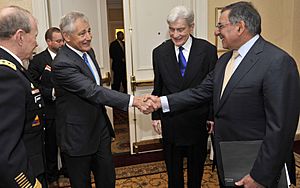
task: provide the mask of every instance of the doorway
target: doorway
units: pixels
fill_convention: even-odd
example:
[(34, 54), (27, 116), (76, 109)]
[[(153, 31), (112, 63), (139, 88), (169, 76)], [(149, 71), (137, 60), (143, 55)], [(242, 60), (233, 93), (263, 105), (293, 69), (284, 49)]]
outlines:
[[(206, 38), (205, 34), (207, 30), (207, 5), (207, 0), (154, 0), (151, 1), (147, 0), (123, 0), (124, 21), (124, 25), (126, 41), (126, 54), (128, 81), (128, 87), (132, 94), (137, 96), (151, 93), (153, 89), (153, 83), (152, 50), (166, 40), (169, 39), (168, 28), (166, 17), (171, 8), (177, 5), (184, 5), (192, 9), (195, 13), (195, 36), (198, 37)], [(134, 108), (129, 108), (129, 119), (130, 141), (130, 150), (131, 154), (136, 154), (147, 153), (161, 150), (161, 142), (160, 144), (161, 135), (158, 135), (153, 129), (151, 125), (151, 115), (144, 115)]]
[[(125, 155), (130, 153), (129, 131), (128, 114), (129, 113), (118, 109), (113, 109), (113, 123), (115, 131), (116, 136), (112, 143), (112, 153), (115, 155)], [(108, 0), (106, 1), (107, 5), (107, 13), (108, 33), (109, 45), (117, 39), (117, 32), (121, 30), (124, 34), (124, 30), (123, 6), (122, 0)], [(112, 59), (110, 59), (110, 63), (111, 71), (110, 69), (111, 76), (113, 79), (115, 73), (112, 69)], [(121, 83), (120, 92), (124, 91), (124, 87)], [(114, 80), (112, 80), (113, 84)]]

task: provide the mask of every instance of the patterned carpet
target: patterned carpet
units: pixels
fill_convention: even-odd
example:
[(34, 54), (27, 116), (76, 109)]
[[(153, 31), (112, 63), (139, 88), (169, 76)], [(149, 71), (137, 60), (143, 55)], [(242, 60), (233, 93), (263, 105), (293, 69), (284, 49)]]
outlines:
[(130, 151), (129, 134), (128, 117), (128, 113), (117, 109), (115, 109), (113, 110), (114, 120), (114, 127), (116, 138), (113, 140), (112, 145), (112, 153), (115, 154), (129, 153)]
[[(168, 183), (168, 176), (167, 178), (165, 163), (162, 161), (150, 163), (117, 168), (116, 171), (117, 175), (116, 188), (150, 188), (155, 187), (166, 188)], [(202, 188), (211, 188), (218, 187), (218, 183), (217, 174), (211, 170), (211, 161), (207, 160), (205, 167), (204, 175), (202, 183)], [(186, 169), (184, 174), (186, 182), (187, 176)], [(131, 177), (128, 177), (129, 173)], [(124, 176), (124, 178), (121, 177)]]
[(122, 124), (115, 124), (114, 127), (116, 137), (115, 138), (112, 142), (111, 144), (112, 146), (112, 153), (115, 154), (129, 153), (130, 151), (129, 135), (129, 131), (128, 124), (124, 123)]
[[(144, 163), (136, 165), (126, 166), (116, 168), (116, 188), (151, 188), (155, 187), (162, 188), (167, 188), (168, 177), (167, 177), (165, 163), (162, 161), (157, 161), (159, 162)], [(114, 122), (115, 126), (116, 138), (112, 143), (112, 152), (116, 155), (124, 153), (129, 153), (128, 115), (127, 113), (119, 110), (114, 110)], [(204, 172), (204, 176), (202, 182), (202, 188), (218, 188), (218, 180), (216, 170), (212, 171), (211, 166), (211, 161), (207, 159)], [(300, 154), (295, 153), (296, 164), (297, 184), (300, 188)], [(66, 178), (59, 178), (59, 187), (63, 187), (70, 188), (69, 180)], [(186, 169), (184, 174), (186, 182), (187, 176)], [(94, 188), (96, 184), (92, 183), (92, 187)], [(299, 145), (299, 151), (300, 149), (300, 143)], [(293, 185), (292, 188), (296, 188)]]
[[(168, 179), (167, 177), (165, 165), (163, 161), (147, 163), (142, 164), (120, 167), (116, 168), (116, 188), (151, 188), (155, 187), (162, 188), (167, 188), (167, 183)], [(202, 182), (202, 188), (218, 188), (218, 180), (216, 170), (212, 171), (211, 166), (211, 162), (208, 158), (205, 167), (204, 176)], [(300, 155), (295, 153), (296, 163), (297, 184), (299, 188), (300, 182)], [(59, 178), (59, 187), (70, 187), (69, 182), (67, 178)], [(184, 174), (186, 182), (187, 176), (186, 169)], [(95, 187), (94, 182), (91, 187)], [(292, 188), (296, 188), (293, 185)]]

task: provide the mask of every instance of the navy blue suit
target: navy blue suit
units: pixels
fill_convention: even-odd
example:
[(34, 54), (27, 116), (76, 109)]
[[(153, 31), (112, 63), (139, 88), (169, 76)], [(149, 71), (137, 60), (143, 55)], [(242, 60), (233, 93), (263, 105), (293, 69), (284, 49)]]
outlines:
[[(66, 45), (58, 53), (54, 60), (53, 69), (54, 74), (53, 79), (55, 85), (57, 100), (57, 114), (56, 118), (57, 124), (57, 133), (58, 143), (62, 151), (66, 156), (67, 169), (71, 180), (72, 187), (90, 187), (90, 171), (92, 170), (97, 184), (107, 188), (115, 186), (115, 174), (111, 151), (111, 138), (114, 134), (110, 121), (107, 115), (105, 105), (119, 108), (123, 110), (127, 110), (129, 103), (130, 96), (126, 94), (111, 90), (97, 85), (93, 74), (87, 65), (80, 56)], [(94, 64), (101, 80), (100, 68), (97, 63), (93, 49), (88, 52)]]
[[(168, 96), (171, 112), (188, 108), (192, 106), (199, 105), (206, 101), (213, 99), (215, 128), (215, 146), (218, 171), (222, 181), (223, 179), (223, 172), (220, 153), (219, 142), (224, 141), (236, 141), (263, 140), (263, 142), (255, 162), (250, 173), (251, 177), (256, 181), (261, 184), (268, 187), (276, 187), (276, 178), (286, 162), (292, 168), (293, 156), (292, 149), (296, 130), (298, 123), (300, 103), (300, 97), (299, 75), (295, 61), (287, 53), (260, 37), (251, 48), (234, 73), (228, 83), (221, 98), (220, 96), (226, 64), (231, 57), (232, 52), (228, 52), (221, 56), (216, 65), (215, 70), (211, 72), (203, 82), (195, 88)], [(289, 168), (290, 176), (292, 183), (295, 183), (295, 169)]]

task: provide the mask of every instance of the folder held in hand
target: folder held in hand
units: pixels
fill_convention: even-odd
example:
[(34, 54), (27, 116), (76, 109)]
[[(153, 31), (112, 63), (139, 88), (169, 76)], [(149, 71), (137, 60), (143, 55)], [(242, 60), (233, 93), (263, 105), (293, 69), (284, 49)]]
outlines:
[[(262, 142), (260, 139), (255, 141), (228, 141), (220, 142), (221, 157), (222, 159), (225, 186), (234, 186), (234, 183), (242, 178), (246, 175), (249, 174), (255, 161)], [(283, 168), (279, 182), (278, 187), (283, 188), (289, 187), (288, 178), (286, 171), (286, 168)]]

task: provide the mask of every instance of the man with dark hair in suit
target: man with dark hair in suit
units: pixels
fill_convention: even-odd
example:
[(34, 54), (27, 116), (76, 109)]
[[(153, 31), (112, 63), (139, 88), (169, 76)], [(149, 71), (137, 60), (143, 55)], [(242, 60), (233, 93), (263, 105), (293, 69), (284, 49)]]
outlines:
[[(37, 46), (36, 38), (38, 31), (36, 19), (25, 9), (15, 6), (4, 7), (0, 11), (0, 120), (0, 146), (1, 150), (0, 159), (0, 187), (10, 188), (23, 187), (31, 187), (38, 188), (42, 187), (40, 182), (44, 182), (44, 170), (42, 126), (40, 119), (42, 115), (41, 109), (43, 105), (40, 92), (39, 91), (23, 66), (23, 61), (31, 58), (34, 50)], [(44, 184), (45, 188), (48, 185)]]
[(249, 188), (278, 187), (278, 178), (286, 162), (291, 183), (296, 184), (294, 158), (292, 149), (299, 118), (300, 100), (300, 89), (299, 74), (295, 60), (284, 51), (264, 39), (260, 36), (261, 30), (261, 18), (258, 12), (250, 2), (239, 2), (228, 5), (222, 9), (218, 24), (216, 26), (215, 35), (221, 39), (223, 47), (230, 50), (230, 51), (221, 56), (216, 65), (214, 71), (210, 72), (201, 84), (194, 88), (178, 93), (159, 98), (153, 97), (148, 97), (157, 102), (157, 106), (163, 106), (163, 112), (174, 112), (198, 106), (207, 101), (213, 100), (214, 118), (215, 125), (214, 130), (214, 141), (217, 164), (221, 187), (225, 187), (220, 149), (220, 142), (237, 141), (248, 141), (261, 140), (262, 142), (255, 161), (250, 172), (234, 184), (237, 186), (241, 186)]
[(124, 33), (122, 31), (118, 31), (117, 34), (117, 39), (113, 41), (110, 45), (109, 49), (110, 57), (112, 60), (113, 81), (112, 88), (113, 90), (120, 91), (121, 82), (124, 90), (124, 93), (127, 93), (127, 86), (126, 71), (125, 52), (125, 42), (123, 41), (124, 37)]
[(94, 176), (96, 187), (111, 188), (115, 188), (115, 173), (111, 150), (111, 139), (114, 135), (113, 128), (107, 115), (105, 105), (119, 108), (126, 111), (129, 106), (137, 107), (141, 110), (144, 110), (151, 106), (151, 102), (144, 103), (141, 97), (135, 97), (119, 92), (102, 87), (101, 80), (101, 72), (94, 52), (91, 46), (92, 35), (88, 19), (85, 15), (79, 12), (70, 12), (63, 17), (60, 22), (60, 27), (64, 39), (67, 43), (59, 51), (54, 60), (53, 71), (54, 75), (53, 78), (57, 100), (57, 114), (56, 118), (57, 122), (57, 129), (58, 143), (62, 151), (66, 164), (72, 188), (83, 188), (91, 187), (91, 170)]
[[(45, 103), (45, 115), (43, 119), (45, 123), (45, 143), (46, 165), (46, 177), (50, 187), (57, 186), (57, 182), (59, 174), (58, 169), (58, 148), (56, 140), (56, 134), (55, 111), (55, 92), (53, 84), (51, 80), (52, 74), (52, 62), (58, 51), (64, 44), (63, 38), (59, 28), (55, 27), (51, 27), (46, 31), (45, 36), (45, 40), (48, 47), (42, 52), (34, 56), (29, 65), (28, 71), (41, 90), (41, 93)], [(62, 168), (64, 170), (64, 164)]]
[[(183, 6), (176, 6), (170, 12), (167, 18), (169, 29), (170, 39), (166, 41), (153, 50), (154, 86), (153, 95), (160, 96), (166, 95), (182, 91), (188, 88), (194, 87), (202, 82), (205, 77), (214, 67), (217, 60), (217, 48), (205, 40), (194, 38), (191, 34), (194, 28), (194, 15), (192, 11)], [(207, 152), (208, 131), (206, 126), (210, 109), (209, 101), (199, 107), (189, 110), (166, 114), (159, 112), (152, 113), (152, 124), (155, 130), (160, 134), (162, 125), (162, 132), (163, 146), (168, 175), (168, 187), (173, 188), (183, 188), (184, 184), (183, 167), (184, 157), (187, 157), (188, 185), (189, 188), (200, 188), (201, 184)]]

